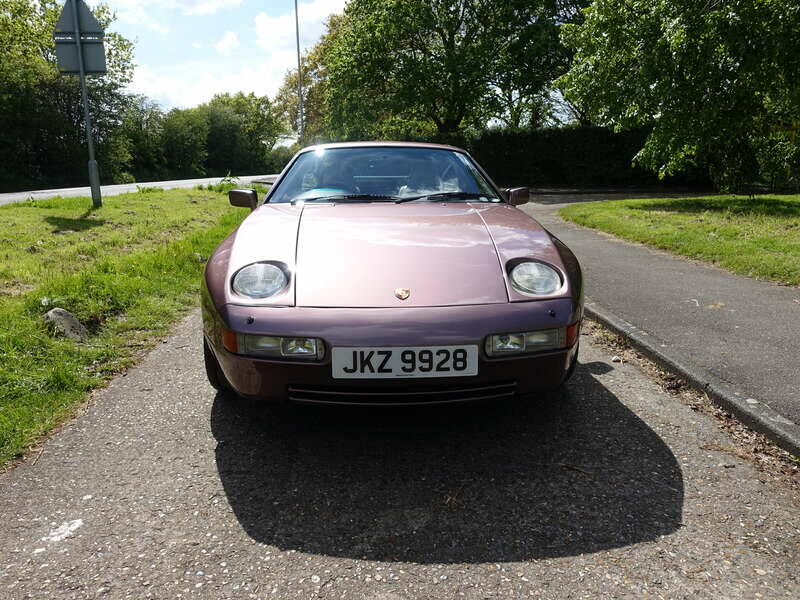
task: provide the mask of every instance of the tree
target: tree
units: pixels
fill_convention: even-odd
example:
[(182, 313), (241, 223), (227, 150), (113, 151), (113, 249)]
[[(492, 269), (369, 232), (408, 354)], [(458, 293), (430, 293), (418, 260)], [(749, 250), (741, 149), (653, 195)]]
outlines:
[(158, 104), (140, 95), (133, 95), (128, 97), (128, 102), (123, 111), (120, 133), (128, 141), (131, 158), (130, 169), (134, 179), (138, 181), (157, 180), (166, 176), (166, 162), (163, 145), (163, 125), (165, 116)]
[(451, 135), (460, 128), (465, 119), (479, 110), (490, 81), (486, 68), (495, 52), (499, 35), (497, 19), (492, 13), (496, 3), (480, 0), (431, 0), (352, 0), (345, 9), (345, 26), (335, 42), (331, 54), (328, 105), (332, 127), (343, 137), (371, 137), (378, 133), (373, 126), (389, 116), (401, 116), (412, 122), (431, 121), (441, 135)]
[(509, 0), (502, 2), (491, 0), (351, 0), (345, 10), (344, 19), (327, 55), (328, 88), (326, 98), (330, 129), (338, 138), (379, 137), (388, 129), (402, 132), (405, 128), (410, 135), (434, 133), (445, 138), (458, 134), (466, 127), (480, 128), (496, 119), (515, 127), (541, 124), (547, 112), (549, 84), (566, 69), (570, 55), (559, 42), (558, 31), (562, 24), (576, 18), (577, 10), (588, 0)]
[[(67, 184), (84, 182), (86, 169), (85, 128), (77, 77), (59, 75), (56, 66), (52, 34), (62, 6), (54, 0), (4, 0), (0, 6), (0, 47), (3, 51), (0, 66), (0, 186), (11, 190), (30, 185)], [(122, 88), (130, 81), (132, 70), (132, 44), (117, 33), (108, 33), (105, 39), (108, 73), (103, 76), (93, 76), (90, 81), (89, 98), (99, 150), (110, 150), (99, 154), (101, 173), (106, 180), (122, 170), (127, 157), (121, 141), (114, 138), (125, 96)], [(107, 6), (101, 5), (93, 11), (103, 26), (108, 26), (114, 18)]]
[(173, 109), (166, 116), (163, 123), (163, 138), (164, 152), (169, 171), (173, 176), (191, 178), (206, 175), (205, 162), (208, 154), (207, 149), (207, 141), (209, 130), (208, 118), (206, 112), (197, 108), (189, 109)]
[(209, 128), (207, 142), (208, 155), (206, 163), (209, 172), (222, 175), (228, 172), (251, 172), (263, 170), (267, 155), (285, 131), (285, 127), (268, 98), (238, 92), (234, 94), (220, 94), (213, 97), (211, 101), (198, 108), (206, 113)]
[(703, 0), (597, 0), (585, 12), (585, 22), (564, 27), (562, 40), (576, 52), (572, 68), (560, 81), (569, 99), (590, 112), (592, 120), (621, 129), (650, 126), (652, 130), (636, 161), (664, 176), (698, 163), (708, 165), (714, 182), (722, 189), (735, 189), (769, 165), (787, 177), (798, 173), (798, 124), (800, 120), (800, 7), (795, 0)]
[(513, 30), (508, 34), (507, 43), (497, 45), (496, 63), (491, 80), (491, 92), (486, 103), (487, 119), (497, 121), (511, 129), (534, 129), (556, 121), (552, 81), (567, 71), (571, 58), (571, 52), (560, 43), (559, 30), (565, 23), (578, 22), (582, 19), (581, 9), (592, 0), (541, 0), (537, 3), (526, 0), (506, 0), (505, 18), (513, 25)]

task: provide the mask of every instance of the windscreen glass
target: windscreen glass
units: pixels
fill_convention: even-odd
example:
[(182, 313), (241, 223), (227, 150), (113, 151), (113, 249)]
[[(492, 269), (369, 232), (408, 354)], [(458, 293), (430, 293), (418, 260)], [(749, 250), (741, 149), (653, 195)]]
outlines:
[(324, 149), (304, 153), (297, 159), (270, 198), (271, 203), (302, 201), (469, 201), (500, 202), (501, 200), (469, 158), (461, 153), (443, 149), (396, 147), (356, 147)]

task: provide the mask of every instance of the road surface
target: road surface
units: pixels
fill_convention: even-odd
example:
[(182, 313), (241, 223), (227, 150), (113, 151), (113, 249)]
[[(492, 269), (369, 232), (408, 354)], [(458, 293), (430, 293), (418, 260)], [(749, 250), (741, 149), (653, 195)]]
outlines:
[(800, 341), (795, 327), (786, 325), (800, 320), (800, 289), (736, 275), (713, 266), (655, 250), (566, 222), (557, 215), (558, 210), (569, 203), (627, 197), (620, 194), (534, 194), (532, 203), (521, 207), (568, 245), (576, 253), (584, 272), (588, 300), (649, 335), (665, 354), (714, 375), (750, 401), (768, 405), (790, 424), (800, 424), (800, 370), (798, 364)]
[[(218, 184), (222, 177), (191, 179), (111, 185), (101, 186), (101, 192), (104, 197), (126, 193), (136, 192), (138, 188), (159, 187), (164, 189), (181, 188), (193, 188), (199, 185)], [(91, 197), (90, 187), (80, 187), (5, 193), (0, 193), (0, 206), (30, 199), (44, 199), (58, 196), (65, 197)], [(244, 186), (256, 180), (263, 182), (273, 182), (276, 175), (239, 176), (237, 181)]]
[(227, 399), (216, 395), (203, 376), (199, 313), (192, 314), (137, 367), (95, 395), (86, 412), (45, 444), (41, 455), (0, 478), (0, 598), (45, 598), (300, 598), (389, 600), (514, 598), (793, 599), (800, 597), (800, 504), (788, 483), (754, 468), (712, 420), (663, 393), (632, 364), (613, 362), (610, 354), (582, 336), (581, 363), (560, 405), (548, 408), (533, 403), (426, 410), (302, 410)]

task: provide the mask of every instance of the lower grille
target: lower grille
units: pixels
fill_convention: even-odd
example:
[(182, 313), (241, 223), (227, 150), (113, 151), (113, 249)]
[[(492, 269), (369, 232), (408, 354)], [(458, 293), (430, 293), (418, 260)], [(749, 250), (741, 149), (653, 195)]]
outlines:
[(448, 403), (509, 398), (516, 394), (516, 382), (512, 382), (488, 383), (470, 386), (422, 386), (410, 388), (402, 388), (402, 392), (387, 386), (374, 387), (354, 386), (309, 386), (289, 385), (288, 390), (289, 400), (305, 403), (363, 405), (406, 405)]

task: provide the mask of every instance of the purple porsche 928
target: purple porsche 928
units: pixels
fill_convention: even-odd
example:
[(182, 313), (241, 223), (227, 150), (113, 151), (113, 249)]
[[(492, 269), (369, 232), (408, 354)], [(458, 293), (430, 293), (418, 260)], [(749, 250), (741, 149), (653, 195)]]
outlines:
[(560, 387), (569, 377), (576, 363), (583, 306), (582, 275), (572, 251), (516, 206), (528, 202), (528, 188), (500, 190), (466, 152), (454, 147), (430, 144), (375, 142), (319, 145), (303, 149), (289, 163), (261, 202), (254, 190), (231, 190), (230, 204), (249, 207), (252, 214), (214, 251), (205, 268), (202, 298), (205, 361), (209, 382), (219, 390), (253, 398), (323, 404), (406, 405), (501, 399), (519, 396), (533, 398)]

